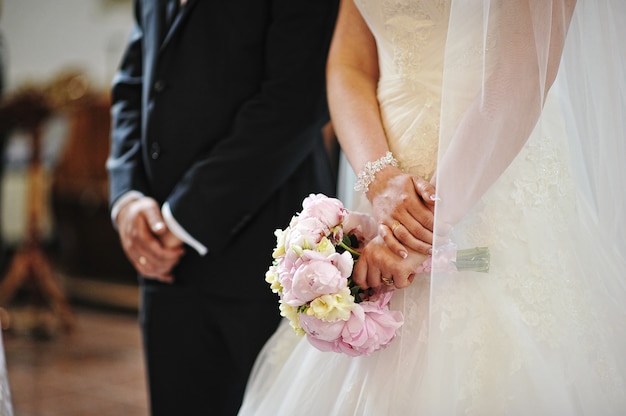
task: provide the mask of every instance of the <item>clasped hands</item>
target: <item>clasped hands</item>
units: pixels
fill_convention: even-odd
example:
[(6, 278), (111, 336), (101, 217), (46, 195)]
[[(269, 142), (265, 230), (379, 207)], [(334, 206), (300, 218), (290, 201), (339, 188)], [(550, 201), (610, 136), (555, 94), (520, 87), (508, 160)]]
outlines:
[(183, 243), (167, 226), (162, 216), (159, 205), (153, 198), (142, 197), (124, 204), (117, 215), (117, 221), (119, 236), (123, 249), (128, 259), (142, 276), (167, 283), (172, 283), (174, 279), (171, 271), (184, 253)]
[(432, 251), (434, 219), (434, 208), (436, 199), (434, 186), (424, 179), (404, 173), (395, 167), (387, 167), (378, 173), (367, 194), (372, 206), (373, 214), (379, 224), (378, 235), (365, 246), (353, 270), (353, 281), (363, 288), (376, 287), (383, 285), (394, 285), (397, 289), (409, 286), (415, 277), (415, 271), (429, 256)]

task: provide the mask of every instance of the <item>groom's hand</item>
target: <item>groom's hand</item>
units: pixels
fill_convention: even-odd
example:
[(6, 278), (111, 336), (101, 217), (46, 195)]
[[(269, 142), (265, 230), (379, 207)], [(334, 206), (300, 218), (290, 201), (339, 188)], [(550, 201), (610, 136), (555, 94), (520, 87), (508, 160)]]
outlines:
[(169, 283), (173, 282), (172, 269), (178, 262), (183, 253), (182, 242), (167, 227), (162, 217), (160, 209), (156, 201), (148, 197), (143, 197), (127, 203), (121, 208), (117, 217), (118, 232), (123, 249), (128, 259), (142, 276)]

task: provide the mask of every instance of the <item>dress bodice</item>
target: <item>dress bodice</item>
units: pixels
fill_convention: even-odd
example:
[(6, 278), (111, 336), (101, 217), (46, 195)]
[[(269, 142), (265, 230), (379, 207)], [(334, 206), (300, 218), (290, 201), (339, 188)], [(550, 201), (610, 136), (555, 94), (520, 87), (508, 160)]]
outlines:
[(376, 39), (379, 57), (380, 73), (378, 96), (384, 126), (386, 130), (390, 147), (404, 170), (429, 179), (435, 170), (439, 130), (439, 118), (445, 42), (449, 12), (448, 0), (413, 1), (409, 0), (357, 0), (357, 4)]

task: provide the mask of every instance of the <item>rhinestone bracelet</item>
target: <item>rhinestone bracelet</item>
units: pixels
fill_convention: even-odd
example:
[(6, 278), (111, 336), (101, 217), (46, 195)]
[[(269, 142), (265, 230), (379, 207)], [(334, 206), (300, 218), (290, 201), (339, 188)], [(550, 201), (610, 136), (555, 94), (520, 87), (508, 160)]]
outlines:
[(357, 181), (354, 186), (354, 191), (361, 191), (365, 193), (369, 192), (369, 186), (374, 180), (376, 174), (388, 166), (398, 167), (398, 161), (394, 158), (392, 153), (389, 150), (384, 156), (373, 162), (367, 162), (363, 170), (358, 175)]

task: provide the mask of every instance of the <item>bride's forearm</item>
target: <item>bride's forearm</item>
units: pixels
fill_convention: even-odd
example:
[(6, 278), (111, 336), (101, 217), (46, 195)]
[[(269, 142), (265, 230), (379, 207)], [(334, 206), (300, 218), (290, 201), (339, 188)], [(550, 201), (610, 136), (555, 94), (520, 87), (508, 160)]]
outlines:
[(388, 151), (388, 147), (380, 115), (377, 97), (377, 86), (379, 77), (378, 56), (374, 38), (358, 10), (352, 1), (342, 1), (336, 26), (328, 57), (327, 70), (327, 84), (329, 107), (334, 129), (342, 148), (355, 172), (360, 172), (368, 162), (378, 159)]
[(389, 149), (379, 112), (375, 91), (376, 87), (372, 85), (370, 80), (357, 70), (344, 70), (328, 77), (329, 105), (331, 117), (338, 140), (350, 164), (355, 172), (361, 172), (367, 163), (376, 160), (385, 155)]

